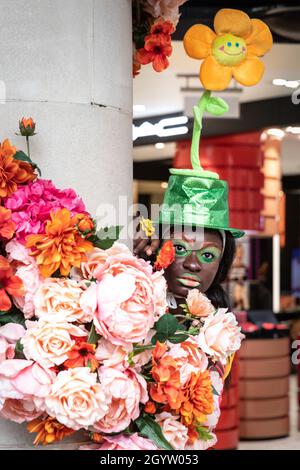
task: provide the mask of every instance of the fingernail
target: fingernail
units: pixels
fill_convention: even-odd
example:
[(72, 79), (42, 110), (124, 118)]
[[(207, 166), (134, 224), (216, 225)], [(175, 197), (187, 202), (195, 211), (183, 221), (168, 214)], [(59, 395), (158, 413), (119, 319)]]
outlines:
[(151, 249), (147, 249), (146, 253), (149, 257), (152, 253), (152, 249), (150, 248)]

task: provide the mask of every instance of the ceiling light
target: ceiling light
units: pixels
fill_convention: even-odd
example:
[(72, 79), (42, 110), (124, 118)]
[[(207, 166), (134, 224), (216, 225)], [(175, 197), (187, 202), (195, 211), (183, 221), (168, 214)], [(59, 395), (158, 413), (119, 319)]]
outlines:
[(133, 105), (133, 111), (136, 112), (142, 112), (146, 111), (146, 106), (142, 104), (135, 104), (137, 105)]
[(161, 149), (162, 149), (166, 146), (164, 145), (166, 144), (159, 142), (155, 144), (155, 148), (160, 150)]
[(161, 185), (162, 190), (163, 189), (167, 189), (168, 187), (168, 182), (162, 182)]
[(282, 138), (285, 134), (284, 130), (277, 128), (271, 128), (266, 131), (268, 135), (280, 138)]
[(300, 134), (300, 127), (293, 126), (289, 126), (286, 128), (286, 132), (288, 132), (294, 134)]
[(300, 83), (296, 80), (289, 80), (291, 81), (286, 81), (285, 86), (289, 88), (298, 88), (299, 84)]
[(272, 83), (274, 84), (272, 85), (280, 86), (284, 86), (286, 82), (286, 80), (285, 79), (275, 78), (277, 79), (273, 79)]

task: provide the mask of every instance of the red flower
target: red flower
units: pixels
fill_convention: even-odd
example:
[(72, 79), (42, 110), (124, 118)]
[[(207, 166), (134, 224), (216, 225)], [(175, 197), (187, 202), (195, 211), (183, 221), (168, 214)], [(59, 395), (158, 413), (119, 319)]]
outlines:
[(22, 280), (18, 276), (14, 276), (12, 269), (9, 263), (6, 258), (0, 255), (0, 311), (7, 311), (11, 309), (12, 304), (10, 299), (8, 295), (9, 294), (13, 296), (20, 296), (24, 295), (24, 289)]
[[(152, 34), (161, 34), (170, 35), (175, 32), (175, 28), (172, 22), (168, 21), (165, 21), (161, 18), (159, 18), (152, 26), (150, 32)], [(172, 38), (168, 39), (171, 40), (171, 39)]]
[(0, 207), (0, 237), (1, 237), (8, 240), (12, 238), (14, 234), (15, 230), (15, 225), (11, 217), (11, 211), (1, 206)]
[(161, 34), (151, 34), (145, 38), (145, 43), (144, 48), (137, 51), (136, 57), (139, 63), (143, 65), (148, 64), (152, 62), (153, 69), (158, 72), (161, 72), (169, 66), (169, 62), (167, 57), (171, 55), (172, 51), (171, 40), (169, 35)]
[(93, 372), (99, 367), (99, 363), (95, 357), (95, 345), (82, 341), (76, 344), (68, 354), (68, 358), (64, 363), (65, 368), (85, 367), (89, 366)]
[(175, 258), (175, 249), (173, 244), (171, 240), (165, 242), (164, 243), (157, 257), (156, 261), (154, 265), (154, 269), (159, 270), (165, 269), (171, 264), (172, 264)]

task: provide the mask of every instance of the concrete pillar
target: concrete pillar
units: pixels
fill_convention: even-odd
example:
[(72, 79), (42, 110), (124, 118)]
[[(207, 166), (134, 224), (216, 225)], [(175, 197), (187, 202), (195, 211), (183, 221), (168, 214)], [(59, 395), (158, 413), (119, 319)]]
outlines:
[[(37, 123), (37, 134), (31, 141), (32, 159), (42, 168), (42, 177), (52, 179), (58, 188), (72, 187), (82, 196), (89, 210), (95, 215), (99, 203), (112, 203), (117, 208), (119, 196), (129, 196), (129, 202), (132, 194), (132, 139), (131, 128), (132, 116), (131, 39), (131, 0), (9, 0), (0, 0), (0, 55), (1, 59), (0, 78), (0, 141), (7, 137), (19, 148), (26, 150), (24, 139), (15, 135), (18, 127), (18, 120), (23, 116), (32, 116)], [(20, 425), (0, 421), (0, 448), (20, 448), (31, 445), (32, 439)], [(5, 103), (3, 99), (4, 87), (6, 94)]]

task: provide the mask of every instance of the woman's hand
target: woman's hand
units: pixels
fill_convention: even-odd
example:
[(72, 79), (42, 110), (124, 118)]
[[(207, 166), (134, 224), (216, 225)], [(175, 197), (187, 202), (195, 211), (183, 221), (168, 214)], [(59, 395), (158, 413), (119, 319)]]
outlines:
[(134, 254), (142, 258), (149, 258), (156, 254), (158, 250), (160, 245), (160, 241), (159, 239), (155, 239), (147, 238), (142, 237), (138, 234), (136, 238), (134, 238), (133, 245), (133, 250)]

